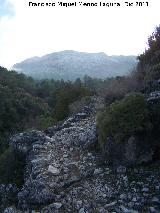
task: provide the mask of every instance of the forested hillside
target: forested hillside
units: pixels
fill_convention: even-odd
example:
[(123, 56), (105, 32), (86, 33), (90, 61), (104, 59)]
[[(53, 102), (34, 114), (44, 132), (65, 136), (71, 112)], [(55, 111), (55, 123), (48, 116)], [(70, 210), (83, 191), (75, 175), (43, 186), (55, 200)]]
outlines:
[(27, 77), (23, 74), (19, 74), (14, 71), (9, 71), (1, 66), (0, 69), (0, 121), (0, 154), (4, 151), (8, 145), (7, 140), (10, 136), (17, 132), (20, 132), (25, 130), (34, 128), (43, 129), (49, 126), (51, 126), (58, 121), (64, 119), (68, 115), (69, 111), (69, 105), (73, 102), (79, 100), (83, 97), (91, 94), (89, 90), (80, 83), (82, 82), (78, 80), (73, 83), (69, 82), (49, 80), (37, 81), (33, 80), (31, 77)]
[(1, 98), (0, 107), (1, 111), (0, 112), (0, 121), (1, 149), (1, 153), (6, 145), (7, 145), (6, 140), (8, 136), (18, 131), (22, 131), (26, 128), (32, 128), (32, 124), (34, 126), (35, 119), (39, 116), (45, 116), (50, 110), (50, 109), (47, 103), (35, 94), (36, 92), (35, 88), (36, 86), (35, 82), (30, 78), (28, 78), (23, 75), (19, 75), (15, 72), (9, 72), (7, 69), (0, 67), (0, 100)]

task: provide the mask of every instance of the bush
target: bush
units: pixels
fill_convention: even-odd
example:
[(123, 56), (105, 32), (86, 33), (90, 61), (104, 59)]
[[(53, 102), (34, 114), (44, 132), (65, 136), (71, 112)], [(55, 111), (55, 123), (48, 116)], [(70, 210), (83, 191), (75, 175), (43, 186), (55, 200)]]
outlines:
[(82, 109), (83, 111), (83, 109), (87, 104), (88, 106), (91, 101), (91, 97), (90, 96), (86, 96), (84, 97), (83, 97), (79, 100), (74, 102), (69, 105), (69, 114), (72, 115), (73, 115), (81, 111)]
[(86, 88), (84, 86), (74, 85), (75, 84), (71, 85), (70, 82), (63, 87), (58, 90), (56, 94), (56, 104), (53, 110), (53, 114), (54, 120), (55, 120), (59, 121), (64, 119), (65, 118), (69, 115), (69, 105), (74, 102), (81, 99), (83, 97), (88, 96), (90, 95), (90, 91)]
[(143, 95), (139, 93), (133, 93), (131, 94), (126, 96), (123, 100), (115, 102), (109, 106), (102, 112), (98, 115), (97, 120), (98, 137), (98, 141), (101, 147), (105, 143), (106, 137), (114, 137), (117, 143), (118, 142), (124, 142), (126, 138), (127, 138), (132, 135), (150, 130), (151, 130), (152, 127), (149, 116), (149, 113), (145, 99)]
[(14, 183), (18, 186), (20, 187), (23, 183), (23, 173), (25, 164), (25, 160), (24, 157), (14, 153), (10, 148), (7, 148), (0, 156), (0, 184), (4, 183), (2, 184)]

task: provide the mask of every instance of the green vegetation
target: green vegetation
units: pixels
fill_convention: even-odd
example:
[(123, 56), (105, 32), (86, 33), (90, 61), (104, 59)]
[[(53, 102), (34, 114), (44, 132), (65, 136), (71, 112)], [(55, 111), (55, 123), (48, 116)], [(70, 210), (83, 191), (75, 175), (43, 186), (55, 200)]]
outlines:
[[(16, 157), (14, 153), (8, 148), (8, 138), (13, 134), (30, 129), (44, 129), (63, 119), (69, 115), (78, 112), (87, 103), (89, 103), (89, 96), (96, 95), (104, 97), (106, 104), (105, 109), (97, 116), (98, 142), (102, 148), (105, 142), (107, 137), (113, 137), (117, 143), (123, 143), (130, 135), (144, 134), (147, 132), (151, 133), (152, 138), (151, 142), (156, 141), (158, 151), (159, 149), (160, 113), (160, 101), (158, 101), (151, 106), (147, 106), (145, 95), (156, 90), (160, 90), (160, 26), (155, 29), (155, 32), (148, 38), (148, 49), (138, 57), (139, 62), (136, 70), (127, 76), (118, 76), (114, 78), (98, 79), (85, 76), (83, 80), (78, 79), (74, 82), (59, 80), (46, 80), (36, 81), (31, 78), (13, 71), (10, 71), (0, 66), (0, 182), (16, 182), (19, 186), (22, 182), (22, 175), (23, 162), (21, 165), (21, 156)], [(157, 152), (157, 156), (160, 154)]]
[(0, 135), (2, 139), (6, 135), (12, 134), (16, 132), (23, 131), (27, 129), (37, 128), (39, 129), (49, 127), (47, 126), (52, 125), (56, 122), (63, 119), (68, 116), (69, 110), (69, 105), (75, 101), (79, 100), (83, 97), (91, 94), (90, 90), (85, 87), (82, 83), (80, 79), (78, 79), (74, 82), (69, 82), (49, 80), (37, 81), (33, 80), (33, 79), (22, 74), (18, 74), (13, 71), (8, 71), (7, 69), (0, 67), (0, 110)]
[(84, 86), (78, 85), (76, 83), (72, 85), (71, 84), (67, 84), (63, 87), (58, 90), (56, 94), (56, 103), (55, 107), (53, 111), (54, 115), (54, 118), (57, 120), (55, 121), (62, 120), (69, 114), (69, 105), (74, 102), (81, 99), (82, 97), (87, 96), (91, 94), (88, 89), (87, 90)]
[(48, 105), (44, 100), (39, 97), (34, 96), (35, 88), (36, 84), (33, 79), (25, 77), (24, 75), (20, 74), (19, 75), (15, 72), (9, 72), (7, 69), (0, 67), (0, 149), (0, 154), (8, 147), (7, 140), (10, 135), (23, 130), (36, 126), (36, 121), (39, 116), (44, 116), (45, 118), (50, 109)]
[(146, 95), (155, 90), (160, 90), (160, 26), (158, 26), (153, 33), (148, 39), (148, 47), (143, 54), (138, 57), (139, 62), (137, 68), (129, 76), (125, 77), (118, 77), (110, 79), (103, 81), (101, 85), (97, 91), (105, 97), (106, 101), (106, 107), (103, 112), (98, 115), (97, 122), (99, 143), (102, 148), (106, 140), (106, 138), (110, 136), (114, 138), (116, 142), (123, 142), (127, 139), (132, 135), (137, 135), (146, 133), (150, 133), (150, 137), (148, 137), (148, 141), (153, 145), (157, 147), (158, 151), (160, 146), (159, 144), (160, 116), (160, 101), (158, 100), (153, 104), (146, 104)]
[(155, 30), (152, 34), (148, 39), (148, 49), (144, 50), (146, 51), (138, 57), (139, 61), (137, 69), (135, 73), (135, 76), (139, 85), (139, 88), (145, 92), (149, 92), (152, 90), (156, 89), (160, 89), (159, 85), (157, 83), (155, 86), (156, 81), (160, 79), (160, 26), (157, 26)]
[(92, 93), (102, 97), (105, 99), (106, 103), (106, 104), (110, 104), (115, 101), (124, 98), (125, 95), (131, 92), (137, 91), (137, 81), (135, 77), (135, 75), (133, 75), (134, 71), (131, 75), (127, 76), (118, 76), (114, 78), (100, 79), (93, 78), (86, 76), (83, 79), (85, 87), (87, 87)]
[(18, 74), (14, 71), (10, 71), (0, 66), (0, 166), (0, 183), (7, 182), (15, 182), (18, 184), (22, 182), (21, 178), (22, 175), (18, 176), (23, 166), (20, 161), (21, 158), (16, 158), (15, 154), (8, 148), (8, 138), (15, 133), (31, 129), (44, 129), (50, 126), (53, 126), (57, 121), (62, 120), (69, 115), (69, 105), (74, 102), (79, 100), (83, 97), (91, 94), (90, 90), (85, 87), (82, 83), (80, 79), (78, 79), (74, 82), (69, 82), (50, 80), (36, 81), (31, 78), (26, 76), (22, 74)]
[(86, 97), (82, 97), (81, 99), (74, 102), (69, 105), (69, 113), (70, 115), (75, 114), (81, 111), (84, 107), (84, 106), (88, 106), (90, 104), (91, 100), (91, 96), (84, 96)]
[(149, 113), (145, 99), (143, 95), (139, 93), (134, 93), (126, 96), (123, 100), (113, 103), (109, 106), (102, 112), (98, 115), (97, 121), (99, 140), (100, 145), (101, 147), (105, 143), (106, 137), (114, 137), (117, 143), (118, 142), (123, 142), (128, 137), (142, 132), (146, 132), (150, 130), (152, 126), (150, 121), (149, 114)]
[(10, 148), (7, 148), (0, 156), (0, 183), (15, 183), (17, 186), (21, 186), (23, 183), (23, 171), (25, 163), (24, 157), (14, 153), (13, 152)]

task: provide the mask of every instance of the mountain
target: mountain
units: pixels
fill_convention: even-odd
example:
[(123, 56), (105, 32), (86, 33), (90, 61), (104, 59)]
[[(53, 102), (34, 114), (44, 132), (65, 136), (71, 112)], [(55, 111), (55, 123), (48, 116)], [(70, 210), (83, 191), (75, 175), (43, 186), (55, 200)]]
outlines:
[(42, 79), (46, 78), (50, 79), (53, 78), (55, 79), (74, 80), (77, 78), (82, 78), (86, 75), (93, 77), (102, 78), (110, 77), (114, 76), (127, 74), (130, 70), (131, 71), (136, 64), (137, 63), (136, 56), (109, 56), (102, 52), (98, 53), (90, 53), (78, 52), (70, 50), (65, 50), (67, 51), (56, 52), (40, 57), (35, 57), (27, 59), (19, 63), (15, 64), (12, 68), (18, 72), (21, 72), (27, 75), (31, 76), (36, 79)]

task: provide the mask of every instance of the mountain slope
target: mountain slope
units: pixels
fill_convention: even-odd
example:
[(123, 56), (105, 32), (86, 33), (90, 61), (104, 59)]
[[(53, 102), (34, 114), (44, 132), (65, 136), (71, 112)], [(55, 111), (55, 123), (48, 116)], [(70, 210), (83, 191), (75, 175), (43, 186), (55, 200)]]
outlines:
[[(50, 128), (43, 132), (35, 130), (14, 135), (10, 140), (10, 145), (15, 153), (26, 156), (24, 176), (24, 183), (22, 189), (17, 189), (15, 185), (0, 185), (0, 203), (4, 204), (8, 208), (0, 212), (7, 213), (41, 212), (46, 213), (105, 213), (109, 212), (126, 213), (159, 212), (159, 192), (160, 186), (159, 175), (159, 166), (150, 169), (145, 167), (131, 168), (120, 166), (116, 169), (107, 165), (102, 164), (101, 155), (93, 150), (97, 140), (95, 117), (96, 107), (102, 100), (93, 96), (92, 103), (82, 111), (67, 119), (62, 123)], [(13, 198), (13, 194), (17, 199), (17, 209)], [(11, 200), (9, 204), (6, 201), (8, 197)]]
[(52, 78), (56, 79), (73, 80), (77, 78), (83, 78), (85, 74), (92, 77), (103, 78), (110, 77), (118, 75), (123, 75), (129, 72), (136, 64), (136, 56), (108, 56), (104, 53), (87, 53), (79, 52), (68, 50), (65, 51), (52, 53), (41, 57), (36, 57), (30, 58), (20, 63), (13, 65), (13, 67), (16, 71), (24, 73), (37, 79)]

